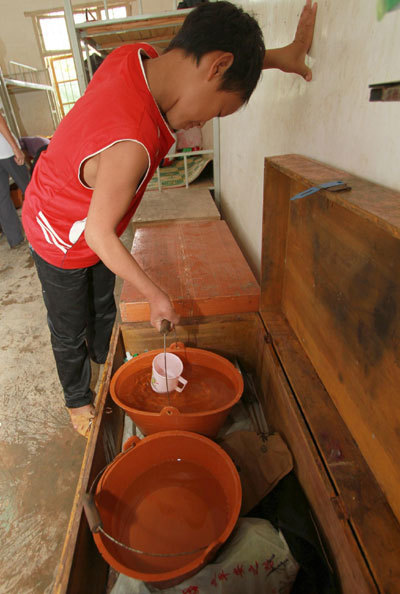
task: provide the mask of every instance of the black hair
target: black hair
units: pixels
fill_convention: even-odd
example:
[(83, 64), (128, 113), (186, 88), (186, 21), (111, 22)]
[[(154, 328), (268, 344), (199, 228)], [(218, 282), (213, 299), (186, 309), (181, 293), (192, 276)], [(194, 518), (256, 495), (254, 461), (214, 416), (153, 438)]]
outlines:
[(172, 40), (167, 48), (166, 52), (176, 49), (182, 49), (187, 56), (193, 56), (198, 64), (203, 56), (208, 53), (217, 50), (233, 53), (234, 59), (233, 63), (224, 73), (220, 89), (239, 93), (245, 102), (248, 101), (257, 84), (261, 73), (265, 50), (262, 32), (256, 20), (237, 6), (225, 0), (214, 2), (207, 2), (200, 5), (188, 14), (180, 30)]

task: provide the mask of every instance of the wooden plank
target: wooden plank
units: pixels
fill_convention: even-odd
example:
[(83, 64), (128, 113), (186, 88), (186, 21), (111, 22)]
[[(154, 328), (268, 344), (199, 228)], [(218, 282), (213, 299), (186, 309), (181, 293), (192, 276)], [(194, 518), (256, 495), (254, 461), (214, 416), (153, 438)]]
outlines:
[(305, 423), (271, 345), (265, 344), (261, 369), (257, 375), (262, 379), (261, 385), (264, 411), (270, 427), (280, 433), (288, 444), (294, 458), (294, 468), (325, 536), (325, 545), (333, 554), (344, 594), (366, 594), (376, 593), (377, 589), (364, 561), (347, 520), (342, 516), (338, 515), (336, 506), (337, 494), (327, 478), (320, 456), (314, 445), (312, 437)]
[(177, 14), (169, 17), (161, 17), (136, 21), (131, 21), (112, 23), (106, 25), (100, 24), (97, 26), (90, 27), (87, 34), (88, 37), (94, 37), (99, 34), (104, 33), (116, 33), (124, 31), (139, 31), (137, 30), (151, 31), (157, 29), (157, 28), (180, 27), (185, 19), (186, 15), (181, 15)]
[(400, 527), (383, 493), (350, 433), (289, 325), (282, 315), (272, 314), (264, 314), (264, 319), (271, 336), (272, 341), (289, 381), (295, 392), (296, 399), (337, 493), (340, 510), (356, 535), (380, 592), (393, 593), (399, 592), (400, 580), (400, 567), (398, 562), (400, 550)]
[(124, 34), (116, 35), (111, 38), (107, 37), (101, 38), (96, 38), (96, 47), (100, 47), (105, 50), (111, 50), (122, 46), (140, 41), (144, 41), (150, 44), (154, 47), (163, 49), (168, 46), (175, 33), (174, 31), (167, 34), (155, 35), (145, 35), (139, 39), (137, 35)]
[[(243, 255), (224, 221), (199, 221), (197, 222), (157, 225), (139, 228), (135, 234), (132, 249), (132, 254), (142, 268), (155, 283), (168, 294), (178, 314), (183, 318), (253, 311), (258, 311), (259, 307), (260, 288)], [(120, 304), (121, 318), (125, 322), (150, 320), (149, 304), (134, 286), (125, 282), (121, 292)]]
[[(123, 415), (121, 409), (115, 405), (108, 392), (111, 375), (122, 363), (125, 350), (118, 325), (114, 329), (110, 344), (109, 354), (106, 361), (95, 405), (97, 414), (86, 447), (63, 549), (52, 592), (58, 594), (104, 594), (108, 570), (108, 566), (99, 553), (87, 523), (83, 510), (82, 499), (84, 494), (89, 488), (99, 472), (121, 449), (123, 422)], [(108, 414), (103, 414), (106, 409)]]
[(400, 411), (398, 405), (400, 378), (400, 313), (398, 305), (400, 300), (400, 241), (380, 227), (322, 196), (295, 201), (292, 205), (286, 256), (286, 272), (282, 308), (311, 361), (375, 475), (396, 515), (400, 520), (400, 467), (398, 453), (400, 449)]
[(398, 192), (355, 176), (347, 172), (299, 155), (284, 155), (268, 158), (267, 163), (289, 178), (303, 184), (308, 188), (327, 181), (342, 180), (352, 187), (351, 191), (334, 193), (322, 191), (323, 194), (329, 195), (331, 201), (342, 205), (355, 212), (361, 217), (366, 218), (395, 236), (400, 238), (400, 201)]
[[(167, 345), (177, 340), (189, 347), (210, 349), (220, 355), (231, 359), (238, 357), (243, 365), (249, 369), (254, 369), (258, 354), (258, 346), (255, 338), (260, 324), (258, 313), (252, 312), (239, 314), (199, 317), (193, 317), (181, 320), (175, 331), (168, 334)], [(147, 350), (152, 350), (162, 348), (163, 340), (160, 334), (146, 322), (122, 323), (121, 328), (126, 349), (132, 354), (141, 353)]]
[(181, 188), (159, 191), (146, 191), (142, 200), (135, 214), (132, 219), (134, 229), (139, 227), (165, 223), (188, 222), (200, 220), (220, 220), (220, 214), (210, 193), (206, 188)]
[(179, 30), (180, 26), (176, 27), (170, 27), (163, 29), (131, 31), (120, 31), (110, 34), (101, 35), (88, 39), (91, 41), (98, 47), (110, 49), (111, 48), (115, 48), (125, 44), (141, 42), (145, 42), (153, 45), (164, 41), (168, 42), (176, 35)]
[(267, 159), (265, 163), (264, 184), (263, 229), (261, 295), (260, 310), (270, 309), (279, 310), (281, 306), (284, 272), (284, 264), (289, 208), (290, 180), (285, 174), (281, 172)]

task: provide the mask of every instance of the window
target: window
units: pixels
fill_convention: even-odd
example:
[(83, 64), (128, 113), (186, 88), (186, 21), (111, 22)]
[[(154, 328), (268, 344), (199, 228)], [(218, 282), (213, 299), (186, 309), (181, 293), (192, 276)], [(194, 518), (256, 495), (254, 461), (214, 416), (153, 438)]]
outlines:
[(51, 52), (55, 50), (66, 50), (70, 49), (70, 45), (65, 21), (63, 13), (54, 13), (54, 15), (44, 18), (40, 18), (39, 22), (45, 52)]
[[(76, 72), (71, 52), (70, 44), (63, 10), (52, 11), (29, 13), (25, 13), (33, 18), (40, 42), (41, 53), (51, 72), (53, 84), (56, 90), (62, 111), (65, 116), (80, 96)], [(106, 15), (103, 2), (101, 5), (91, 4), (74, 8), (74, 22), (78, 23), (95, 20), (106, 20)], [(130, 2), (121, 3), (108, 7), (108, 19), (114, 19), (125, 18), (130, 12)]]
[[(125, 18), (127, 15), (126, 7), (120, 6), (122, 7), (109, 8), (108, 11), (108, 19), (116, 19)], [(105, 10), (101, 10), (101, 20), (106, 20), (106, 15)]]
[(51, 67), (53, 78), (55, 84), (59, 102), (62, 108), (63, 115), (66, 115), (78, 99), (80, 95), (76, 72), (72, 56), (58, 56), (48, 59)]

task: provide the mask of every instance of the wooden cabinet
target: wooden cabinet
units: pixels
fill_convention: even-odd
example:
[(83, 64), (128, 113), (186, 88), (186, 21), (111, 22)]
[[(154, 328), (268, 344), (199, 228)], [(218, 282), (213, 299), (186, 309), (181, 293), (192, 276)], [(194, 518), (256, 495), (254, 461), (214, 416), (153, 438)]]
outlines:
[[(300, 156), (288, 155), (266, 159), (264, 209), (261, 302), (259, 311), (183, 317), (177, 330), (178, 338), (190, 346), (209, 349), (227, 357), (237, 357), (256, 379), (262, 404), (270, 426), (281, 433), (293, 455), (296, 473), (313, 509), (315, 519), (329, 547), (331, 560), (346, 594), (400, 592), (399, 462), (400, 440), (399, 406), (400, 284), (400, 195), (366, 181)], [(124, 322), (115, 329), (97, 400), (99, 414), (89, 438), (54, 593), (104, 593), (107, 569), (95, 546), (82, 511), (82, 496), (103, 466), (113, 458), (121, 447), (123, 415), (109, 397), (110, 376), (123, 362), (125, 351), (136, 352), (160, 347), (161, 339), (146, 321)], [(334, 180), (344, 180), (352, 190), (337, 193), (324, 190), (296, 200), (290, 200), (300, 192), (315, 185)]]

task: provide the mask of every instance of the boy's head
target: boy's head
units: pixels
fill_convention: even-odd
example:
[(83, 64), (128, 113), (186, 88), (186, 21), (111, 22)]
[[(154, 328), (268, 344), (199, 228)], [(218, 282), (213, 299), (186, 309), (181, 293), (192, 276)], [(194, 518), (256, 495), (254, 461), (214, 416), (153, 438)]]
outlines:
[(265, 50), (262, 33), (256, 20), (240, 8), (229, 2), (224, 0), (216, 2), (205, 2), (188, 14), (180, 30), (170, 43), (166, 52), (175, 49), (180, 49), (189, 57), (193, 58), (198, 65), (205, 55), (217, 51), (226, 52), (232, 54), (233, 60), (230, 66), (224, 71), (219, 88), (223, 91), (233, 92), (241, 97), (243, 102), (247, 102), (256, 86), (261, 73)]

